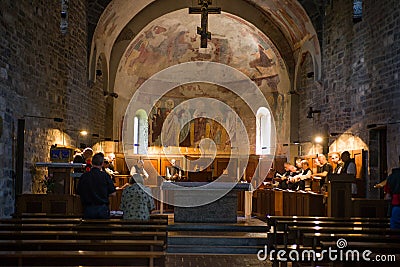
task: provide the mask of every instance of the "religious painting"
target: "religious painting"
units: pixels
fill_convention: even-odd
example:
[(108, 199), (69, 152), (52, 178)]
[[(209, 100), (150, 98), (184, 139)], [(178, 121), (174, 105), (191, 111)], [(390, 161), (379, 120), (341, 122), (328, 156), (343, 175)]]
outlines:
[[(148, 146), (168, 146), (191, 147), (199, 147), (201, 139), (208, 138), (213, 140), (218, 149), (224, 149), (227, 145), (231, 146), (227, 131), (235, 132), (236, 123), (234, 114), (230, 115), (228, 111), (212, 107), (208, 108), (214, 108), (215, 119), (206, 118), (204, 112), (200, 112), (198, 108), (194, 107), (186, 107), (179, 110), (179, 112), (172, 112), (175, 105), (184, 105), (185, 103), (180, 104), (186, 99), (178, 98), (162, 98), (153, 108), (148, 118), (149, 133)], [(228, 129), (224, 129), (220, 122), (223, 122)], [(222, 114), (228, 114), (224, 120)]]
[[(287, 94), (291, 87), (284, 60), (271, 40), (250, 23), (232, 14), (224, 13), (217, 15), (209, 16), (209, 30), (214, 36), (209, 42), (206, 50), (199, 49), (200, 38), (196, 31), (200, 19), (194, 15), (187, 14), (187, 10), (177, 10), (155, 20), (141, 31), (130, 44), (121, 60), (116, 78), (116, 83), (121, 88), (127, 88), (116, 101), (121, 101), (123, 93), (128, 98), (147, 80), (156, 73), (176, 64), (193, 61), (209, 61), (228, 65), (240, 71), (255, 83), (268, 101), (276, 123), (276, 131), (280, 133), (277, 137), (277, 144), (287, 143), (289, 139), (290, 122), (286, 118), (290, 117), (290, 99)], [(254, 114), (246, 114), (243, 110), (247, 104), (240, 102), (236, 95), (227, 92), (215, 85), (193, 84), (180, 86), (161, 98), (159, 102), (149, 114), (149, 146), (165, 146), (198, 147), (200, 140), (212, 137), (219, 150), (228, 150), (232, 144), (228, 134), (229, 130), (224, 128), (219, 124), (197, 114), (194, 107), (189, 107), (171, 117), (170, 130), (165, 132), (163, 145), (161, 141), (162, 130), (172, 106), (177, 106), (189, 99), (204, 97), (208, 97), (216, 99), (227, 99), (226, 104), (230, 107), (239, 108), (238, 112), (245, 115), (242, 119), (248, 132), (249, 141), (254, 144), (256, 139)], [(232, 124), (229, 120), (227, 111), (218, 110), (223, 122), (230, 128)], [(125, 105), (117, 105), (115, 112), (121, 115), (125, 110)], [(190, 123), (185, 123), (187, 117), (194, 117)]]

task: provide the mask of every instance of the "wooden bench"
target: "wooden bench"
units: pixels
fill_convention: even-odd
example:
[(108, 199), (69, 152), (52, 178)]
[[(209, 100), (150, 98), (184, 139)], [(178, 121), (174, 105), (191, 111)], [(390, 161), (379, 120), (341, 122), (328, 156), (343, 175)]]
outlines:
[(116, 219), (98, 220), (83, 220), (79, 218), (40, 218), (33, 217), (6, 219), (2, 219), (0, 223), (0, 255), (2, 259), (0, 265), (13, 266), (51, 266), (55, 265), (70, 266), (84, 265), (101, 266), (121, 265), (136, 266), (164, 266), (167, 234), (168, 216), (153, 216), (149, 221), (143, 221)]
[(162, 214), (150, 214), (150, 220), (146, 221), (129, 220), (125, 220), (121, 218), (110, 217), (110, 219), (106, 219), (96, 220), (98, 219), (90, 220), (85, 220), (81, 217), (73, 216), (65, 216), (67, 217), (59, 216), (53, 216), (55, 215), (48, 216), (41, 214), (31, 214), (18, 217), (8, 218), (4, 219), (0, 219), (0, 223), (12, 221), (17, 222), (21, 221), (24, 222), (28, 222), (32, 221), (45, 223), (49, 222), (50, 223), (54, 222), (63, 223), (73, 223), (83, 221), (95, 221), (114, 222), (125, 223), (125, 222), (129, 223), (134, 222), (145, 224), (153, 224), (159, 222), (163, 224), (167, 224), (169, 219), (168, 215)]
[(85, 265), (92, 266), (165, 266), (165, 252), (159, 251), (0, 251), (0, 265), (3, 266), (83, 266)]
[(356, 234), (351, 233), (349, 234), (341, 233), (337, 234), (327, 233), (303, 233), (302, 245), (307, 246), (311, 246), (314, 250), (321, 246), (321, 242), (336, 242), (338, 239), (343, 238), (347, 241), (351, 241), (356, 242), (368, 240), (369, 242), (380, 243), (382, 242), (387, 243), (400, 243), (400, 232), (396, 231), (390, 231), (385, 233), (385, 235), (360, 233)]
[(27, 231), (43, 231), (47, 230), (60, 231), (106, 231), (104, 232), (113, 231), (161, 231), (165, 232), (167, 228), (167, 225), (151, 225), (131, 224), (133, 225), (125, 224), (116, 224), (112, 223), (108, 224), (107, 223), (99, 224), (87, 224), (83, 223), (79, 224), (32, 224), (34, 223), (26, 224), (22, 224), (18, 223), (12, 224), (6, 224), (2, 223), (4, 224), (0, 224), (0, 231), (6, 230), (8, 231), (12, 230)]
[(353, 217), (325, 217), (303, 216), (275, 216), (267, 215), (265, 219), (268, 224), (272, 226), (276, 220), (287, 220), (308, 221), (333, 221), (337, 222), (344, 221), (354, 221), (365, 222), (363, 221), (370, 222), (389, 222), (389, 218), (375, 218)]
[(45, 239), (39, 239), (35, 240), (0, 240), (0, 251), (38, 251), (42, 250), (51, 251), (55, 251), (59, 250), (68, 251), (78, 250), (85, 251), (164, 251), (165, 242), (162, 240), (89, 240), (85, 239), (75, 240)]
[[(274, 244), (274, 249), (283, 249), (287, 251), (294, 249), (300, 254), (304, 251), (312, 250), (321, 253), (322, 249), (326, 249), (330, 246), (333, 249), (338, 249), (336, 243), (339, 238), (343, 238), (353, 245), (345, 248), (354, 249), (368, 249), (375, 253), (379, 252), (384, 253), (395, 253), (400, 243), (400, 231), (394, 231), (389, 229), (389, 219), (385, 218), (340, 218), (318, 217), (295, 217), (271, 216), (267, 218), (268, 223), (273, 226)], [(290, 246), (292, 240), (296, 246)], [(282, 236), (281, 240), (276, 237)], [(352, 267), (358, 266), (353, 263)], [(394, 247), (389, 244), (396, 244)]]
[(138, 231), (135, 232), (127, 231), (94, 232), (65, 231), (49, 231), (46, 230), (42, 231), (0, 231), (0, 240), (38, 240), (43, 239), (50, 240), (48, 239), (63, 240), (161, 240), (165, 241), (167, 237), (166, 232)]
[[(361, 253), (366, 250), (369, 250), (375, 254), (385, 255), (386, 256), (393, 255), (398, 263), (400, 260), (400, 243), (391, 243), (379, 242), (381, 243), (370, 242), (366, 239), (365, 241), (359, 242), (347, 242), (347, 246), (342, 250), (356, 250), (360, 252)], [(324, 242), (321, 242), (322, 249), (337, 248), (337, 246), (336, 242), (327, 241), (322, 241)]]
[[(274, 244), (277, 244), (280, 238), (287, 245), (288, 240), (287, 240), (289, 232), (289, 226), (293, 226), (298, 227), (302, 226), (305, 227), (357, 227), (361, 226), (376, 227), (378, 228), (383, 227), (389, 227), (389, 219), (385, 218), (345, 218), (323, 217), (312, 217), (308, 216), (304, 217), (300, 216), (266, 216), (267, 222), (273, 229), (273, 236)], [(316, 228), (312, 228), (314, 232)]]

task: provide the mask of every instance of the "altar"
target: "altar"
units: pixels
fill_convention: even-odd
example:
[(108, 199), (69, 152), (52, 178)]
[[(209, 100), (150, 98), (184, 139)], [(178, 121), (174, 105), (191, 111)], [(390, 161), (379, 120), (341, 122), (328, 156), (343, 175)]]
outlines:
[[(188, 205), (175, 205), (174, 210), (174, 221), (181, 223), (237, 223), (237, 211), (238, 191), (244, 191), (251, 194), (252, 186), (250, 183), (235, 183), (215, 182), (211, 183), (203, 182), (163, 182), (161, 187), (162, 191), (169, 191), (168, 195), (172, 198), (166, 201), (172, 200), (176, 203), (188, 203)], [(196, 203), (197, 200), (208, 198), (212, 199), (220, 195), (215, 201), (199, 206), (191, 205), (191, 203)], [(248, 212), (251, 212), (251, 197), (250, 200), (250, 207)]]
[(81, 168), (86, 166), (86, 164), (78, 163), (73, 163), (51, 162), (37, 162), (35, 165), (38, 167), (46, 167), (48, 170), (48, 176), (53, 178), (55, 184), (54, 189), (52, 193), (58, 194), (73, 195), (74, 193), (75, 182), (75, 178), (79, 178), (82, 173), (73, 173), (73, 168)]

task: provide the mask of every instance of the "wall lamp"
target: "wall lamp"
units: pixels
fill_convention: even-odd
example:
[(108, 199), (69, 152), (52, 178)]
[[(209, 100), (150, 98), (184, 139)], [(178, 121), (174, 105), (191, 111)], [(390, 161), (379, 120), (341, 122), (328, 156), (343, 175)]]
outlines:
[(118, 98), (118, 94), (113, 92), (111, 92), (103, 91), (103, 94), (105, 97), (110, 96), (114, 98)]
[(354, 136), (354, 134), (350, 132), (345, 132), (341, 133), (335, 132), (331, 132), (329, 136), (331, 137), (335, 137), (341, 135), (349, 135)]
[(367, 125), (367, 129), (373, 129), (381, 127), (388, 125), (399, 124), (400, 122), (400, 121), (393, 121), (395, 122), (381, 123), (369, 124)]
[(307, 118), (313, 118), (313, 114), (317, 113), (321, 113), (321, 110), (314, 110), (313, 107), (309, 107), (309, 110), (307, 114)]
[(33, 115), (24, 115), (23, 118), (33, 118), (48, 119), (53, 120), (55, 122), (63, 122), (63, 119), (62, 118), (54, 117), (37, 116)]

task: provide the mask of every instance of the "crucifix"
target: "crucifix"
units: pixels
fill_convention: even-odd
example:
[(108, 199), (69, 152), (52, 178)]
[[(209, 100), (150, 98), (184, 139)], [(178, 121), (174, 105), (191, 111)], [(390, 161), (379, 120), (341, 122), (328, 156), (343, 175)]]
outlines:
[(212, 0), (198, 0), (198, 5), (201, 5), (201, 7), (189, 7), (189, 14), (201, 14), (201, 27), (197, 27), (197, 32), (201, 37), (201, 48), (207, 48), (207, 39), (211, 39), (211, 32), (208, 32), (208, 14), (221, 14), (221, 8), (219, 7), (210, 7), (208, 6), (212, 4)]

